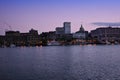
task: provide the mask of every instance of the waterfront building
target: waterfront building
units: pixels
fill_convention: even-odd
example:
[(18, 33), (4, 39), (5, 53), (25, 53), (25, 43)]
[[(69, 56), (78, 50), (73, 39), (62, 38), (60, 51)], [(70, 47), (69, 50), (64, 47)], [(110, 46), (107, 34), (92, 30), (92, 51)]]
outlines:
[(20, 34), (20, 32), (18, 31), (6, 31), (5, 34), (5, 36), (19, 36)]
[(56, 31), (49, 31), (49, 39), (51, 40), (55, 40), (56, 38)]
[(15, 44), (20, 41), (20, 32), (18, 31), (6, 31), (5, 34), (5, 40), (7, 43), (7, 45), (14, 44)]
[(67, 41), (72, 39), (73, 37), (73, 35), (71, 34), (57, 34), (56, 37), (57, 40), (62, 41)]
[(21, 35), (27, 44), (34, 46), (38, 44), (40, 40), (39, 38), (38, 31), (33, 29), (31, 29), (31, 31), (30, 29), (28, 33), (21, 33)]
[(86, 39), (88, 36), (88, 31), (85, 31), (82, 25), (81, 26), (79, 30), (78, 32), (77, 30), (77, 32), (73, 34), (73, 38), (78, 39)]
[(29, 45), (35, 45), (39, 43), (40, 41), (40, 36), (38, 35), (38, 31), (33, 29), (30, 29), (32, 30), (28, 30), (30, 31), (26, 33), (21, 33), (18, 31), (6, 31), (5, 33), (5, 37), (6, 45), (8, 45), (8, 46), (12, 44), (15, 44), (16, 46)]
[(64, 33), (67, 34), (71, 34), (71, 22), (64, 22), (63, 25), (64, 29)]
[(2, 47), (5, 43), (5, 36), (1, 35), (0, 36), (0, 47)]
[(20, 33), (21, 41), (21, 43), (25, 43), (23, 44), (27, 43), (29, 38), (27, 38), (31, 35), (28, 33)]
[(43, 40), (55, 40), (56, 38), (56, 32), (54, 31), (50, 31), (48, 32), (44, 32), (41, 34), (39, 35), (41, 36)]
[(91, 31), (91, 34), (92, 38), (96, 39), (101, 42), (109, 41), (110, 42), (120, 41), (120, 28), (104, 27), (102, 28), (98, 28), (94, 30)]
[(30, 31), (29, 29), (29, 33), (32, 35), (38, 35), (38, 31), (33, 29), (33, 27)]
[(40, 40), (42, 41), (42, 45), (47, 45), (47, 43), (52, 41), (56, 39), (56, 31), (52, 31), (48, 32), (42, 32), (40, 35), (41, 39)]
[(56, 34), (64, 34), (64, 28), (62, 27), (57, 27), (56, 30)]

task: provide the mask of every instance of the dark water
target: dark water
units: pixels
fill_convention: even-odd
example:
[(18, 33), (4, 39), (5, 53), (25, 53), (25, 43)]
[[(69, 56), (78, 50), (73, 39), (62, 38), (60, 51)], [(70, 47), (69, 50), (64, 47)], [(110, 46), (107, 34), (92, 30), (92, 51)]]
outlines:
[(108, 45), (104, 46), (65, 46), (49, 47), (45, 47), (17, 48), (0, 48), (0, 80), (120, 80), (120, 46), (118, 45), (111, 45), (107, 46)]

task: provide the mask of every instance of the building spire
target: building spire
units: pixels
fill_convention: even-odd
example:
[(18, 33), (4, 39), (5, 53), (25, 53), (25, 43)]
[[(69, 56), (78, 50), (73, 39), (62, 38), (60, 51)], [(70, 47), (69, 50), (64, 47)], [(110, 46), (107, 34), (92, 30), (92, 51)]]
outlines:
[(84, 32), (85, 31), (82, 24), (81, 23), (80, 31)]

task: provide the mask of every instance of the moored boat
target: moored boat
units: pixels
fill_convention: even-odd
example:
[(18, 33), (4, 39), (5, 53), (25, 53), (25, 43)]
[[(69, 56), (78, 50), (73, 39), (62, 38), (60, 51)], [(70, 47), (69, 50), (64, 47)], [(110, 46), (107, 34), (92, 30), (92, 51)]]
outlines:
[(54, 40), (55, 41), (51, 41), (46, 44), (49, 46), (59, 46), (61, 44), (59, 42)]

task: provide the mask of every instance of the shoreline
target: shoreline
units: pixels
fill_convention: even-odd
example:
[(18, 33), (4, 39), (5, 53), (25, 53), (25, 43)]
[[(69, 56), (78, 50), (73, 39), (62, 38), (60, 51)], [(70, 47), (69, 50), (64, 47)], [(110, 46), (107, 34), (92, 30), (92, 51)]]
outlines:
[(11, 48), (24, 47), (22, 48), (27, 47), (46, 47), (59, 46), (97, 46), (102, 45), (100, 46), (111, 45), (120, 45), (120, 44), (79, 44), (75, 45), (38, 45), (34, 46), (36, 45), (32, 46), (14, 46), (16, 45), (12, 46), (0, 46), (0, 48)]

